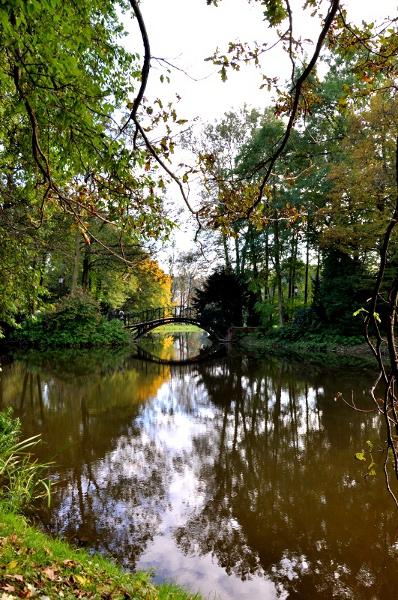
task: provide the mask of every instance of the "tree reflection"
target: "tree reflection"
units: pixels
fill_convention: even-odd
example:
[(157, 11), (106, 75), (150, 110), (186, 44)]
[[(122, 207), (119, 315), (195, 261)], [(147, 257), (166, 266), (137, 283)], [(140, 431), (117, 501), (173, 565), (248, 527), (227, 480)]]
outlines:
[(141, 338), (137, 350), (137, 356), (144, 355), (147, 353), (148, 357), (157, 358), (162, 361), (180, 361), (178, 362), (188, 361), (193, 358), (199, 357), (206, 349), (210, 349), (211, 345), (210, 339), (205, 332), (180, 332), (167, 335), (160, 333), (156, 333), (157, 329), (155, 332)]
[(78, 465), (64, 474), (68, 484), (59, 488), (56, 498), (56, 505), (53, 509), (52, 525), (55, 530), (81, 544), (87, 544), (94, 548), (115, 556), (131, 568), (135, 565), (136, 559), (156, 532), (167, 503), (166, 492), (169, 476), (164, 457), (154, 444), (129, 431), (126, 436), (121, 436), (112, 452), (107, 454), (104, 459), (93, 463), (83, 461), (83, 465)]
[(2, 381), (3, 401), (5, 405), (14, 407), (14, 413), (22, 419), (24, 432), (27, 436), (42, 432), (44, 441), (37, 449), (38, 459), (44, 461), (53, 460), (55, 484), (51, 513), (46, 515), (45, 507), (39, 511), (43, 520), (51, 522), (51, 528), (81, 544), (87, 544), (118, 556), (133, 566), (137, 556), (156, 530), (162, 513), (165, 509), (165, 491), (168, 479), (164, 456), (152, 441), (145, 438), (135, 423), (147, 401), (155, 396), (161, 385), (170, 378), (170, 370), (166, 367), (146, 364), (144, 369), (133, 360), (123, 357), (116, 370), (96, 371), (72, 377), (68, 371), (62, 377), (57, 369), (53, 370), (43, 363), (38, 367), (17, 362), (9, 366)]
[[(264, 364), (250, 364), (243, 359), (232, 363), (200, 368), (201, 377), (217, 410), (214, 417), (214, 426), (207, 436), (196, 440), (195, 452), (199, 454), (197, 478), (204, 497), (203, 504), (192, 512), (184, 525), (175, 530), (175, 539), (185, 553), (212, 554), (228, 573), (232, 572), (243, 579), (261, 571), (273, 580), (281, 593), (289, 592), (289, 597), (374, 597), (398, 579), (394, 571), (385, 574), (383, 566), (393, 550), (395, 518), (381, 489), (378, 495), (378, 482), (367, 482), (362, 479), (360, 468), (353, 459), (353, 454), (370, 437), (377, 440), (379, 424), (373, 417), (360, 417), (333, 402), (336, 391), (348, 392), (349, 380), (316, 373), (311, 386), (301, 372), (285, 363), (272, 361), (264, 374)], [(366, 390), (366, 377), (362, 384)]]
[[(112, 554), (131, 568), (144, 551), (150, 561), (151, 539), (160, 534), (170, 552), (181, 552), (197, 557), (210, 555), (228, 573), (244, 580), (260, 574), (271, 580), (283, 598), (391, 598), (390, 591), (398, 585), (398, 570), (384, 567), (396, 559), (396, 517), (380, 482), (363, 479), (362, 466), (353, 456), (370, 438), (377, 447), (379, 421), (365, 412), (359, 415), (332, 400), (338, 391), (349, 397), (354, 377), (348, 370), (330, 370), (247, 356), (228, 357), (179, 369), (123, 357), (117, 365), (94, 369), (89, 373), (53, 370), (50, 365), (30, 363), (28, 367), (18, 362), (6, 366), (0, 389), (3, 406), (12, 405), (23, 420), (26, 435), (42, 431), (45, 443), (40, 450), (40, 460), (55, 459), (54, 476), (58, 482), (51, 514), (45, 516), (54, 530), (78, 542)], [(359, 404), (373, 378), (363, 373), (354, 390)]]

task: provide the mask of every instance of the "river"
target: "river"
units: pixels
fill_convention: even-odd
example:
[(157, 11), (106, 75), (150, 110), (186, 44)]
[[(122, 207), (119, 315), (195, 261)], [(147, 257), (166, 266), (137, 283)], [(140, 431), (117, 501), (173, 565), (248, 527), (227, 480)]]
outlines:
[[(0, 392), (0, 407), (12, 406), (22, 421), (24, 436), (42, 433), (43, 441), (36, 453), (41, 461), (52, 461), (53, 501), (50, 510), (41, 509), (40, 516), (45, 528), (83, 546), (112, 556), (130, 570), (154, 568), (156, 581), (172, 580), (212, 600), (328, 599), (333, 598), (388, 600), (398, 597), (398, 515), (384, 487), (381, 446), (383, 439), (382, 422), (372, 413), (356, 413), (335, 399), (337, 392), (365, 407), (374, 372), (357, 366), (337, 365), (322, 366), (234, 351), (184, 366), (148, 361), (123, 351), (46, 354), (33, 353), (3, 364)], [(162, 338), (149, 349), (164, 361), (199, 353), (204, 340), (196, 334)], [(367, 465), (355, 459), (355, 453), (366, 449), (368, 439), (372, 444), (377, 476), (366, 477)]]

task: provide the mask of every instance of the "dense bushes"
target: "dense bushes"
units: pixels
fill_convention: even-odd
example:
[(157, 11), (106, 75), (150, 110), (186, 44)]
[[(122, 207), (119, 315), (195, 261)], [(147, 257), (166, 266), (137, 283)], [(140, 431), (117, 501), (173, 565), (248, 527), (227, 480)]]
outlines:
[(122, 323), (117, 320), (109, 321), (101, 315), (98, 303), (88, 294), (81, 293), (73, 296), (68, 296), (61, 300), (53, 312), (37, 316), (24, 323), (15, 335), (16, 340), (29, 346), (44, 348), (101, 346), (119, 345), (126, 344), (129, 340), (129, 336)]
[[(364, 342), (363, 336), (351, 332), (353, 329), (347, 329), (346, 334), (332, 323), (328, 324), (321, 321), (315, 309), (311, 307), (300, 309), (296, 311), (293, 321), (282, 328), (269, 330), (266, 336), (278, 343), (293, 343), (309, 349), (315, 348), (325, 350), (332, 349), (337, 346), (352, 346), (360, 344)], [(354, 316), (350, 318), (354, 321)]]
[(267, 337), (276, 342), (299, 343), (300, 345), (309, 349), (316, 347), (319, 349), (330, 350), (338, 346), (354, 346), (363, 343), (363, 337), (354, 335), (346, 336), (334, 332), (331, 328), (330, 330), (324, 329), (318, 332), (314, 331), (305, 331), (301, 328), (295, 325), (290, 325), (281, 329), (275, 330)]

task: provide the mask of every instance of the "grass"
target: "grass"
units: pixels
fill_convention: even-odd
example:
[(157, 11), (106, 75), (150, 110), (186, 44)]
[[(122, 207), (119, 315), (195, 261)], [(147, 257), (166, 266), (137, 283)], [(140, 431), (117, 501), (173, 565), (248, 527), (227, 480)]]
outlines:
[(176, 333), (197, 332), (204, 332), (201, 328), (195, 325), (191, 324), (185, 324), (169, 324), (161, 326), (152, 331), (153, 334), (160, 333)]
[(50, 496), (50, 484), (44, 477), (47, 465), (39, 463), (31, 457), (31, 450), (39, 441), (39, 435), (20, 441), (20, 420), (12, 418), (10, 410), (0, 413), (0, 501), (11, 510), (18, 512), (39, 498), (46, 496), (49, 502)]
[(100, 556), (90, 554), (83, 550), (76, 550), (64, 541), (51, 538), (28, 524), (24, 517), (8, 512), (0, 503), (0, 591), (2, 599), (7, 600), (37, 596), (43, 600), (84, 598), (116, 600), (122, 599), (147, 600), (200, 600), (199, 596), (188, 593), (177, 586), (168, 584), (156, 586), (151, 583), (149, 574), (145, 573), (130, 574), (125, 572), (113, 562)]

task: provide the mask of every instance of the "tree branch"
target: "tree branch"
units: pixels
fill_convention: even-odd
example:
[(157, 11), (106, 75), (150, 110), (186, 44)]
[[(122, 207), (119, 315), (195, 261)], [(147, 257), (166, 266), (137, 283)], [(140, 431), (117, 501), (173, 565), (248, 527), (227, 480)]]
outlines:
[[(122, 127), (120, 131), (120, 134), (124, 132), (130, 122), (136, 122), (137, 112), (142, 101), (149, 77), (151, 54), (149, 40), (144, 20), (138, 4), (137, 0), (130, 0), (131, 6), (137, 19), (144, 47), (144, 60), (141, 72), (141, 83), (140, 88), (136, 97), (134, 100), (131, 112), (126, 122)], [(136, 133), (134, 139), (134, 147), (136, 140)]]
[(198, 212), (194, 210), (190, 204), (182, 184), (178, 177), (171, 171), (165, 163), (160, 157), (153, 147), (144, 130), (136, 118), (134, 118), (134, 122), (136, 127), (143, 139), (149, 152), (158, 163), (164, 170), (173, 180), (177, 184), (179, 188), (184, 201), (187, 207), (191, 213), (195, 216), (199, 226), (201, 227), (201, 224), (199, 220)]
[(324, 24), (318, 39), (315, 50), (311, 59), (307, 66), (294, 85), (291, 91), (293, 95), (293, 102), (288, 123), (285, 132), (277, 149), (274, 153), (262, 166), (268, 165), (266, 173), (263, 178), (262, 182), (259, 189), (258, 197), (248, 211), (247, 216), (249, 217), (260, 203), (262, 199), (265, 187), (268, 181), (276, 162), (283, 152), (287, 144), (296, 119), (303, 86), (315, 66), (318, 59), (326, 37), (330, 29), (339, 7), (340, 0), (331, 0), (331, 5)]

